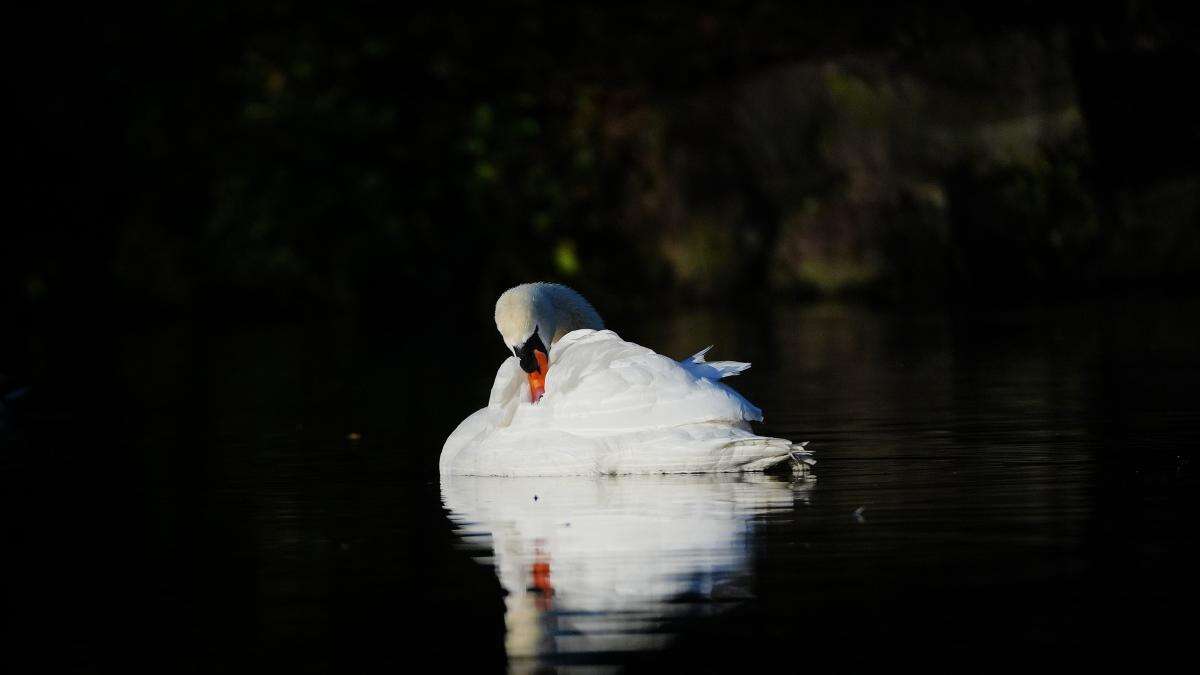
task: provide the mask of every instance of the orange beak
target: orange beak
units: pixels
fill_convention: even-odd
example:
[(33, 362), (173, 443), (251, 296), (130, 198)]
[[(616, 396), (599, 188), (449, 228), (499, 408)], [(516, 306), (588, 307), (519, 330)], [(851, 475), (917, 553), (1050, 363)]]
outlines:
[(538, 370), (527, 375), (529, 381), (531, 396), (531, 402), (537, 403), (544, 394), (545, 390), (545, 379), (548, 366), (548, 360), (546, 354), (539, 350), (534, 350), (534, 354), (538, 365)]

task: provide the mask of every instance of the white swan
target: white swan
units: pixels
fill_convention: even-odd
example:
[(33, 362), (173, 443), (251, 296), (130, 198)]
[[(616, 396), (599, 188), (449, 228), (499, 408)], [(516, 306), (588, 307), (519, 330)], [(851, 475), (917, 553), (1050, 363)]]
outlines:
[(801, 468), (814, 462), (803, 444), (753, 434), (749, 422), (762, 420), (762, 411), (718, 380), (745, 371), (749, 363), (704, 361), (706, 349), (680, 362), (624, 340), (604, 327), (599, 315), (581, 295), (563, 285), (538, 283), (520, 285), (503, 293), (496, 304), (496, 326), (513, 353), (498, 369), (488, 405), (461, 422), (444, 444), (439, 464), (442, 474), (510, 476), (736, 472), (760, 471), (792, 459)]

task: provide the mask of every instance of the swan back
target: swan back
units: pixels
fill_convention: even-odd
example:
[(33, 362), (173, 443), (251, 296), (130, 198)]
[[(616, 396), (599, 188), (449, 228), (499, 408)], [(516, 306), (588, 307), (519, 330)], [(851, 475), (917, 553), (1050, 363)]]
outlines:
[(537, 282), (519, 285), (504, 292), (497, 301), (495, 312), (496, 325), (508, 348), (518, 348), (524, 344), (536, 329), (549, 348), (566, 334), (578, 329), (602, 330), (604, 326), (599, 314), (583, 296), (569, 287), (560, 284)]

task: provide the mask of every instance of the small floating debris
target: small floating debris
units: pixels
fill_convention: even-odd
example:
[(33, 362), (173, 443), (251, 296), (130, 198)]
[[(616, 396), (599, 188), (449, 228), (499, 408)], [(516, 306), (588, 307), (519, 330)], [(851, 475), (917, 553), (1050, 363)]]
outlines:
[(853, 517), (856, 523), (865, 523), (866, 520), (863, 514), (865, 510), (865, 506), (860, 506), (853, 511)]
[(358, 432), (351, 432), (347, 434), (346, 439), (352, 441), (358, 441), (362, 439), (362, 434)]

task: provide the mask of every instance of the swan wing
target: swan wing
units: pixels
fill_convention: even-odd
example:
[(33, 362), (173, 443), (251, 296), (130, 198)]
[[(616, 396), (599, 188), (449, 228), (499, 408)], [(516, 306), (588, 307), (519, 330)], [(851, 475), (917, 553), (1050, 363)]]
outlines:
[(667, 428), (632, 431), (602, 436), (586, 435), (555, 429), (532, 430), (520, 427), (495, 428), (489, 435), (467, 441), (469, 449), (450, 458), (443, 452), (442, 472), (464, 475), (540, 476), (703, 473), (758, 471), (788, 460), (794, 444), (786, 440), (759, 436), (748, 430), (719, 424), (695, 424)]
[(584, 330), (571, 332), (554, 345), (550, 353), (545, 396), (537, 405), (519, 406), (512, 421), (513, 426), (533, 425), (542, 428), (554, 428), (581, 434), (604, 434), (621, 431), (671, 428), (690, 424), (717, 423), (748, 428), (748, 422), (762, 420), (762, 412), (734, 390), (719, 382), (720, 376), (710, 377), (693, 371), (702, 363), (684, 363), (656, 353), (647, 348), (621, 339), (611, 331)]

